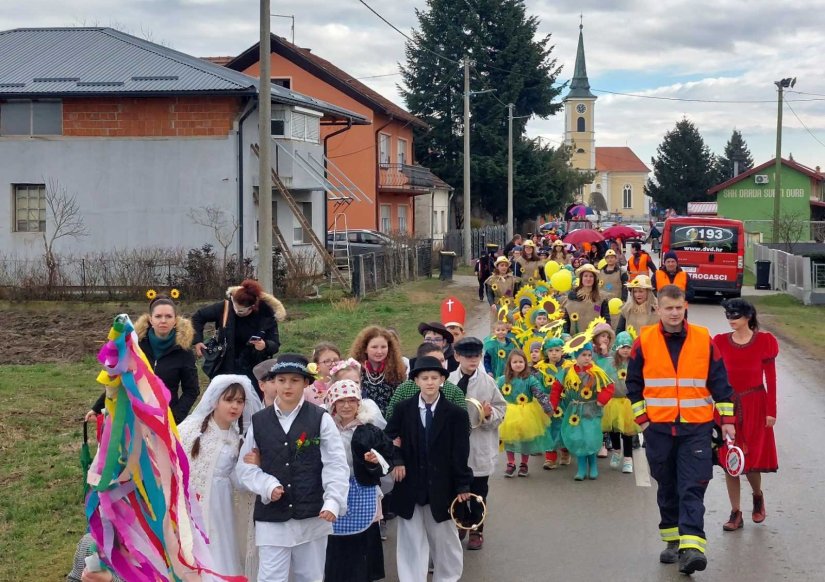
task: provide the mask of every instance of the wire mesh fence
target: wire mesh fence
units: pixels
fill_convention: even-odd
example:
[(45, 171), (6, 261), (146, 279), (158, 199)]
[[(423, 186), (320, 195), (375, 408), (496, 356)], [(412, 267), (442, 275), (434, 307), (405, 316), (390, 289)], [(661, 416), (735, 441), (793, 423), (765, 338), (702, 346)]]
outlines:
[(358, 298), (380, 290), (414, 280), (421, 277), (432, 277), (432, 239), (426, 239), (417, 241), (410, 245), (389, 246), (378, 252), (359, 255), (351, 257), (350, 262), (352, 277), (352, 294)]

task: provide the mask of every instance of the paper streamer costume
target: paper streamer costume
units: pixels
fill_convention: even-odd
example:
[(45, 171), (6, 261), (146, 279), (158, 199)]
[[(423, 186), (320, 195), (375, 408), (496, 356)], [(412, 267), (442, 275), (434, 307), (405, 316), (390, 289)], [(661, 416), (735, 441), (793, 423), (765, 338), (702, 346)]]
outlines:
[[(169, 407), (170, 393), (153, 371), (141, 349), (132, 323), (127, 315), (118, 315), (97, 358), (104, 368), (97, 380), (106, 387), (106, 416), (97, 453), (88, 475), (88, 483), (92, 488), (85, 505), (90, 530), (103, 563), (125, 580), (168, 581), (200, 580), (199, 573), (209, 573), (207, 541), (197, 503), (192, 503), (189, 491), (189, 466)], [(233, 582), (241, 582), (245, 577), (217, 577)]]

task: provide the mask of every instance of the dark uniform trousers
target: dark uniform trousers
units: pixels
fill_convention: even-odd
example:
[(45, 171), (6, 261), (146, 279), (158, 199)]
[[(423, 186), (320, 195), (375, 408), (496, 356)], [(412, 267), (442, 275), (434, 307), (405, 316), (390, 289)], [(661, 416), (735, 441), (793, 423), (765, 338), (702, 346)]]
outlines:
[[(704, 522), (704, 494), (711, 478), (713, 468), (711, 442), (712, 423), (697, 425), (652, 424), (644, 431), (645, 449), (651, 474), (658, 484), (657, 498), (660, 511), (660, 531), (663, 541), (681, 541), (681, 548), (698, 546), (703, 552), (705, 543)], [(701, 539), (693, 541), (693, 535)]]

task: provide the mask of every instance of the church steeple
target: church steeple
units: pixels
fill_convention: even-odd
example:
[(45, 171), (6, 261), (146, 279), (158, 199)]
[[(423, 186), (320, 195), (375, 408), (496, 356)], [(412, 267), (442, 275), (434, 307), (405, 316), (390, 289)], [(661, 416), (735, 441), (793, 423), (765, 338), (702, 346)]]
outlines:
[(580, 24), (580, 30), (575, 64), (574, 73), (570, 86), (570, 90), (565, 99), (588, 98), (593, 100), (597, 97), (590, 92), (590, 86), (586, 71), (585, 56), (583, 38), (583, 24)]

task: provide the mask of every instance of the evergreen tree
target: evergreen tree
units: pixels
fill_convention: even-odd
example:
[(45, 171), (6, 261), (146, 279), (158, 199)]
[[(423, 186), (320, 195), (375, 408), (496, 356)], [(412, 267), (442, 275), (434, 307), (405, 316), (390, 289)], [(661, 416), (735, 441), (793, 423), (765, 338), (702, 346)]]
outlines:
[(684, 117), (676, 125), (674, 129), (666, 133), (662, 142), (657, 149), (658, 156), (651, 159), (653, 167), (653, 179), (648, 179), (645, 189), (645, 194), (651, 197), (659, 208), (672, 208), (681, 213), (685, 213), (688, 202), (710, 200), (707, 190), (718, 182), (717, 161), (704, 141), (695, 125)]
[(723, 155), (718, 157), (719, 183), (734, 178), (734, 162), (738, 162), (738, 171), (740, 174), (752, 168), (754, 164), (751, 153), (740, 131), (734, 129), (730, 138), (725, 146)]
[[(552, 150), (546, 151), (525, 140), (527, 116), (547, 117), (558, 112), (562, 106), (557, 100), (562, 88), (553, 86), (560, 70), (551, 54), (550, 35), (537, 37), (538, 18), (526, 15), (524, 0), (428, 0), (426, 10), (417, 10), (419, 26), (406, 46), (406, 65), (402, 68), (403, 84), (401, 91), (409, 110), (429, 124), (429, 130), (416, 132), (416, 159), (456, 189), (455, 201), (460, 209), (463, 183), (463, 67), (455, 63), (467, 57), (471, 59), (471, 91), (495, 90), (471, 96), (471, 152), (472, 200), (499, 221), (506, 216), (507, 166), (507, 103), (515, 103), (514, 124), (514, 204), (517, 216), (526, 216), (526, 208), (538, 207), (540, 212), (556, 204), (558, 197), (569, 197), (571, 193), (555, 191), (552, 171), (539, 166), (542, 160), (553, 160)], [(535, 176), (520, 175), (524, 168), (535, 168)]]

